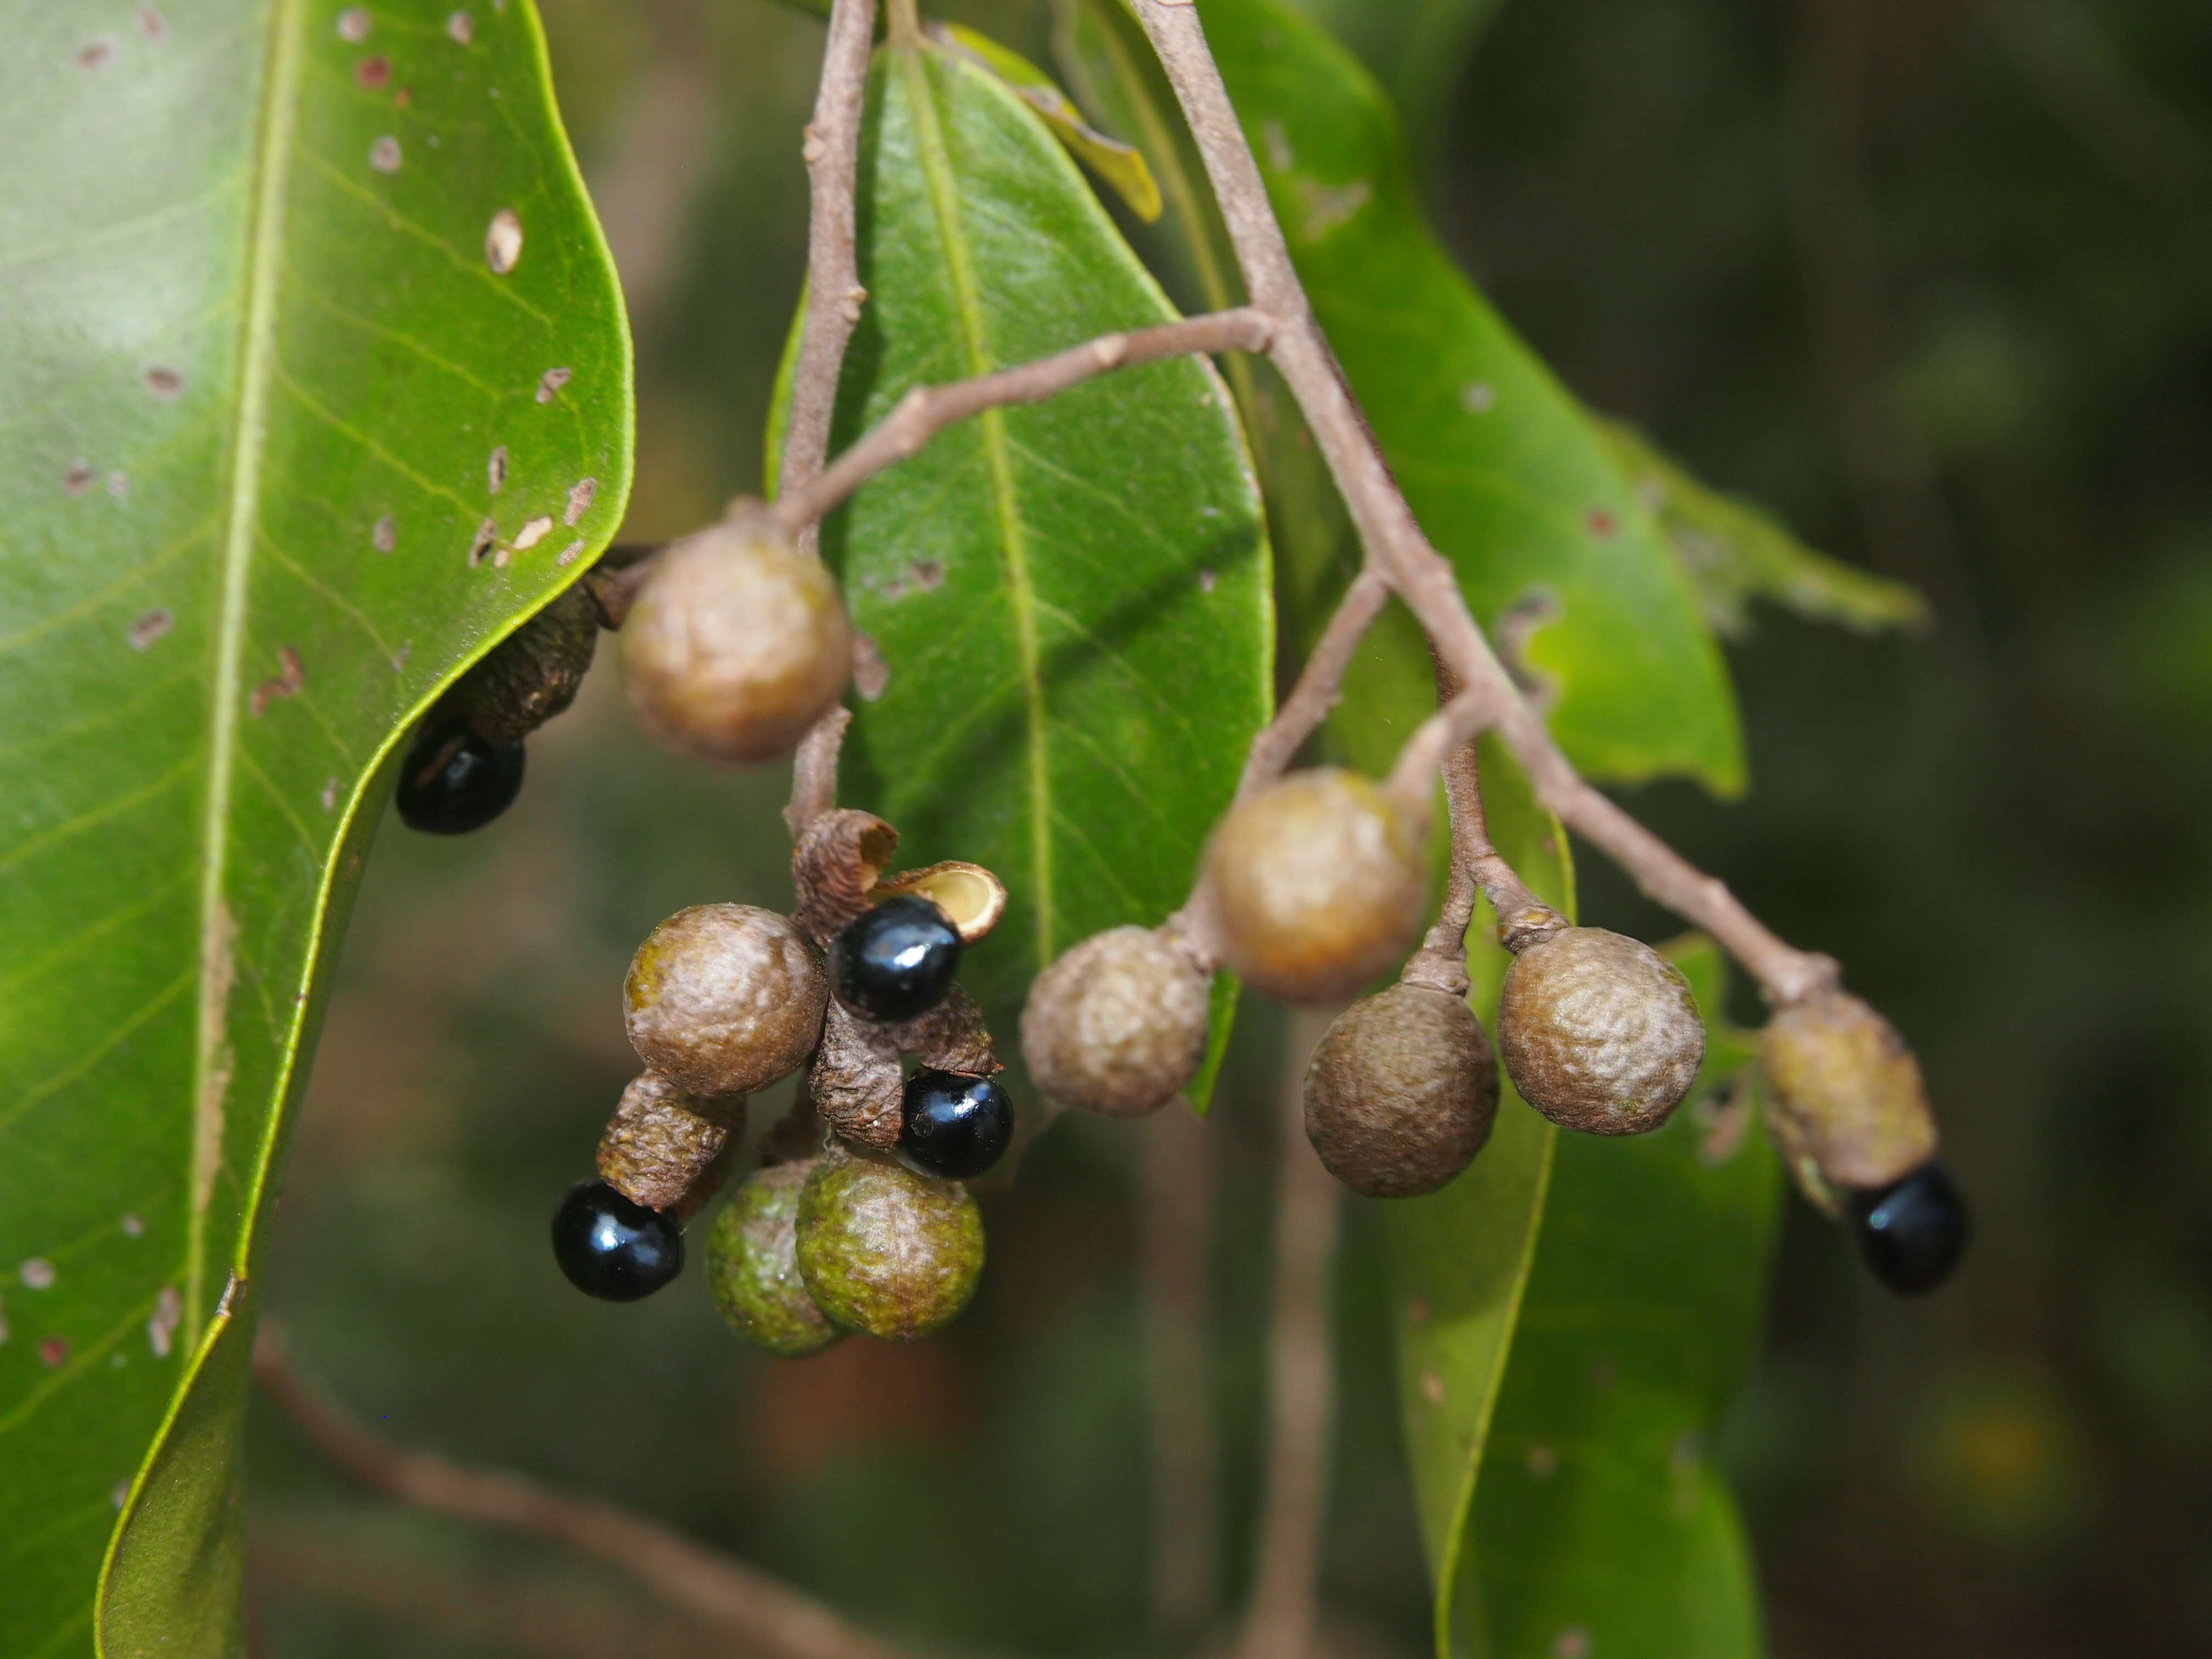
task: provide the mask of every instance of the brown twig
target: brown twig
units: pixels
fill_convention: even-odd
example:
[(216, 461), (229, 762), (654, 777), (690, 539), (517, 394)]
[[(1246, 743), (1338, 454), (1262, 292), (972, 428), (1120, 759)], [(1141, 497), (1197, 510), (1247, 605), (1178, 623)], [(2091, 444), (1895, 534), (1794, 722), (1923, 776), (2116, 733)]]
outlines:
[(593, 1498), (565, 1493), (513, 1472), (470, 1466), (394, 1444), (374, 1433), (295, 1368), (278, 1332), (265, 1321), (256, 1341), (252, 1373), (265, 1392), (331, 1461), (363, 1486), (447, 1515), (550, 1539), (621, 1569), (671, 1603), (781, 1659), (892, 1659), (896, 1650), (855, 1630), (828, 1608), (750, 1566), (707, 1548), (658, 1523)]
[(794, 535), (805, 532), (877, 472), (915, 453), (937, 433), (987, 410), (1043, 400), (1083, 381), (1112, 370), (1195, 353), (1265, 350), (1272, 331), (1271, 319), (1250, 308), (1237, 308), (1134, 331), (1103, 335), (1065, 351), (1008, 369), (943, 386), (915, 386), (888, 415), (823, 471), (800, 487), (787, 487), (771, 512)]
[(1353, 652), (1389, 599), (1389, 585), (1370, 567), (1356, 576), (1310, 654), (1298, 678), (1271, 721), (1253, 738), (1236, 793), (1240, 799), (1281, 775), (1334, 708)]
[(1340, 1188), (1307, 1145), (1303, 1111), (1304, 1057), (1326, 1032), (1330, 1014), (1302, 1010), (1291, 1018), (1285, 1069), (1278, 1102), (1279, 1155), (1270, 1358), (1271, 1395), (1268, 1448), (1255, 1586), (1236, 1645), (1236, 1659), (1302, 1659), (1312, 1650), (1318, 1615), (1319, 1555), (1326, 1505), (1335, 1388), (1330, 1291), (1338, 1225)]
[(1427, 541), (1401, 495), (1311, 310), (1206, 39), (1196, 7), (1169, 0), (1134, 0), (1134, 8), (1177, 95), (1214, 190), (1254, 305), (1277, 320), (1270, 353), (1296, 398), (1362, 538), (1369, 559), (1419, 617), (1437, 651), (1483, 713), (1477, 728), (1495, 728), (1528, 774), (1539, 799), (1566, 823), (1613, 857), (1649, 896), (1702, 927), (1735, 955), (1777, 1001), (1789, 1001), (1835, 981), (1835, 964), (1829, 958), (1795, 950), (1765, 927), (1717, 879), (1705, 876), (1578, 775), (1522, 697), (1468, 609), (1451, 566)]

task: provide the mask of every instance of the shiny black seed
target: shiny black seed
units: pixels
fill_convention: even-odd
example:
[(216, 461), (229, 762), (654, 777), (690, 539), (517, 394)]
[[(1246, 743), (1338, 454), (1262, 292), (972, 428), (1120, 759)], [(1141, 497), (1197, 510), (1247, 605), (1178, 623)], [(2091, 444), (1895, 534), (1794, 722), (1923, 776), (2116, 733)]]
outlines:
[(904, 1087), (901, 1131), (896, 1151), (901, 1162), (918, 1174), (961, 1181), (980, 1175), (998, 1161), (1012, 1137), (1013, 1109), (1006, 1091), (994, 1080), (923, 1070), (908, 1078)]
[(1964, 1253), (1970, 1232), (1967, 1205), (1941, 1165), (1930, 1161), (1884, 1189), (1852, 1194), (1848, 1202), (1849, 1216), (1869, 1269), (1887, 1287), (1903, 1294), (1917, 1294), (1934, 1289), (1948, 1277)]
[(944, 912), (929, 900), (910, 894), (894, 896), (873, 907), (847, 926), (831, 942), (827, 957), (832, 988), (847, 1006), (878, 1021), (894, 1022), (910, 1019), (939, 1005), (951, 987), (963, 948), (959, 934)]
[(396, 800), (401, 818), (410, 828), (430, 834), (457, 835), (478, 830), (499, 816), (516, 798), (523, 781), (525, 748), (520, 740), (503, 746), (491, 746), (459, 723), (426, 727), (412, 744), (401, 769)]
[(588, 1295), (610, 1301), (629, 1302), (651, 1295), (678, 1277), (684, 1262), (684, 1236), (675, 1222), (659, 1212), (634, 1203), (602, 1180), (575, 1182), (565, 1194), (553, 1219), (551, 1231), (555, 1258), (571, 1283)]

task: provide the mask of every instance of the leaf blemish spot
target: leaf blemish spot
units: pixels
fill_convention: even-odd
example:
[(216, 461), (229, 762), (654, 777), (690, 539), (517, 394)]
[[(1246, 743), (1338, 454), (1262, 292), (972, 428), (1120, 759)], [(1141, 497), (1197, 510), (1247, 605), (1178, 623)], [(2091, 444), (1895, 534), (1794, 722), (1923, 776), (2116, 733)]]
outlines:
[(249, 705), (252, 714), (261, 717), (272, 702), (295, 696), (304, 684), (303, 662), (296, 648), (287, 644), (279, 651), (280, 673), (258, 684), (252, 692)]
[(1425, 1297), (1416, 1296), (1410, 1300), (1407, 1305), (1407, 1312), (1409, 1322), (1417, 1327), (1425, 1325), (1430, 1318), (1431, 1310), (1430, 1305)]
[(130, 1483), (126, 1479), (116, 1482), (111, 1489), (110, 1497), (113, 1507), (118, 1511), (124, 1508), (128, 1498)]
[(909, 574), (914, 589), (924, 592), (933, 591), (942, 585), (945, 573), (942, 562), (934, 559), (922, 559), (909, 565)]
[(56, 1273), (50, 1261), (42, 1257), (31, 1257), (19, 1266), (18, 1277), (27, 1288), (36, 1291), (50, 1289), (56, 1281)]
[(118, 500), (125, 499), (129, 491), (129, 479), (126, 472), (118, 470), (109, 473), (106, 482), (106, 489), (111, 497)]
[(565, 567), (574, 562), (584, 549), (584, 540), (578, 538), (570, 542), (556, 558), (556, 566)]
[(1586, 519), (1587, 526), (1594, 535), (1602, 538), (1611, 537), (1618, 527), (1618, 522), (1613, 514), (1606, 509), (1597, 508), (1590, 511)]
[(404, 642), (392, 658), (392, 666), (395, 673), (404, 672), (411, 651), (411, 642)]
[(481, 521), (473, 537), (468, 552), (468, 562), (471, 568), (480, 565), (493, 546), (496, 538), (496, 527), (493, 520), (488, 518)]
[(391, 70), (388, 59), (380, 54), (362, 58), (356, 66), (355, 77), (358, 85), (368, 90), (381, 89), (389, 82)]
[(86, 463), (81, 460), (73, 464), (64, 474), (63, 481), (65, 492), (72, 497), (83, 495), (89, 489), (96, 477), (94, 471)]
[(185, 378), (179, 371), (164, 366), (155, 366), (145, 370), (141, 379), (149, 392), (158, 398), (172, 400), (180, 396), (185, 389)]
[(1420, 1387), (1423, 1396), (1431, 1405), (1440, 1406), (1444, 1402), (1445, 1387), (1441, 1376), (1432, 1370), (1424, 1373), (1420, 1380)]
[(536, 391), (536, 401), (541, 404), (550, 404), (556, 394), (567, 385), (573, 376), (573, 371), (567, 368), (548, 368), (541, 378)]
[(40, 1345), (38, 1352), (41, 1363), (50, 1369), (58, 1368), (65, 1361), (70, 1350), (68, 1340), (58, 1336), (52, 1336), (44, 1340)]
[(318, 799), (321, 808), (326, 813), (333, 811), (337, 803), (338, 781), (335, 776), (328, 777)]
[(508, 451), (504, 445), (494, 447), (489, 456), (487, 468), (488, 492), (495, 495), (502, 489), (507, 475)]
[(1559, 1464), (1558, 1455), (1551, 1447), (1539, 1444), (1531, 1448), (1526, 1456), (1526, 1465), (1530, 1475), (1540, 1480), (1548, 1479), (1556, 1473)]
[(143, 652), (170, 631), (173, 625), (173, 614), (165, 607), (156, 607), (148, 611), (133, 623), (128, 631), (128, 641), (133, 649)]
[(402, 165), (402, 152), (398, 139), (389, 134), (380, 137), (371, 146), (368, 159), (372, 168), (387, 174), (395, 173)]
[(469, 13), (465, 10), (455, 10), (447, 19), (446, 31), (449, 37), (457, 43), (465, 45), (471, 43), (473, 33), (473, 21)]
[(865, 702), (878, 701), (888, 684), (890, 670), (872, 638), (866, 635), (857, 635), (854, 645), (854, 684)]
[(112, 40), (102, 39), (87, 44), (76, 52), (75, 60), (78, 68), (88, 71), (99, 69), (109, 61), (114, 55), (115, 46)]
[(1487, 412), (1495, 406), (1496, 395), (1492, 387), (1486, 382), (1475, 381), (1468, 384), (1461, 392), (1461, 403), (1469, 413), (1480, 414)]
[(573, 528), (591, 505), (596, 495), (597, 482), (595, 477), (586, 477), (574, 485), (568, 493), (567, 504), (562, 518), (563, 524)]
[(166, 20), (158, 9), (151, 5), (141, 6), (137, 16), (141, 32), (148, 40), (161, 41), (167, 38), (168, 29)]
[(1580, 1626), (1568, 1626), (1559, 1632), (1551, 1645), (1550, 1652), (1553, 1659), (1587, 1659), (1591, 1651), (1591, 1639), (1588, 1632)]
[(527, 520), (515, 535), (513, 544), (514, 551), (526, 551), (534, 546), (551, 531), (554, 522), (550, 515), (542, 515)]
[(396, 548), (396, 522), (391, 514), (386, 514), (376, 520), (372, 528), (371, 538), (373, 547), (380, 553), (391, 553)]
[(360, 7), (350, 7), (341, 12), (337, 20), (337, 32), (341, 39), (349, 43), (357, 44), (366, 40), (369, 34), (372, 20), (367, 9)]
[(1202, 593), (1210, 594), (1215, 591), (1218, 582), (1218, 574), (1210, 568), (1202, 568), (1198, 573), (1198, 585)]
[(126, 1237), (135, 1238), (142, 1237), (145, 1230), (144, 1222), (136, 1213), (127, 1212), (120, 1218), (120, 1228)]
[(171, 1352), (175, 1332), (182, 1319), (184, 1306), (182, 1296), (175, 1285), (163, 1287), (157, 1298), (155, 1307), (147, 1323), (147, 1332), (150, 1350), (157, 1358), (167, 1358)]
[(495, 274), (504, 275), (513, 270), (518, 262), (523, 242), (523, 228), (518, 215), (510, 208), (503, 208), (495, 213), (489, 222), (485, 237), (485, 254), (489, 267)]

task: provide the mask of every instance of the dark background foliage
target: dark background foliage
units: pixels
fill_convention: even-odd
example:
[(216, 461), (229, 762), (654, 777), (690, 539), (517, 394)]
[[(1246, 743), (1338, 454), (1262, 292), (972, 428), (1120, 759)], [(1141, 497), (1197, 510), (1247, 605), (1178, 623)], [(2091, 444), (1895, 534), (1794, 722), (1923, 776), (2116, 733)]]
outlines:
[[(1753, 789), (1737, 803), (1660, 785), (1632, 804), (1792, 937), (1831, 951), (1920, 1047), (1980, 1231), (1959, 1283), (1924, 1304), (1887, 1301), (1856, 1273), (1837, 1233), (1793, 1206), (1765, 1360), (1728, 1436), (1782, 1656), (2200, 1654), (2212, 1637), (2212, 30), (2197, 0), (1526, 0), (1502, 7), (1466, 60), (1405, 82), (1430, 194), (1450, 245), (1508, 316), (1589, 402), (1635, 420), (1712, 481), (1771, 503), (1811, 543), (1920, 585), (1939, 618), (1924, 637), (1869, 643), (1766, 615), (1731, 653), (1748, 727)], [(585, 1304), (554, 1273), (544, 1221), (629, 1070), (614, 989), (635, 940), (682, 903), (786, 895), (777, 777), (714, 777), (642, 745), (602, 672), (576, 711), (536, 738), (522, 806), (472, 842), (429, 842), (388, 826), (372, 865), (288, 1179), (270, 1302), (313, 1366), (397, 1436), (595, 1490), (675, 1521), (899, 1633), (1003, 1650), (1104, 1654), (1152, 1647), (1134, 1135), (1170, 1130), (1064, 1122), (987, 1206), (994, 1261), (978, 1305), (949, 1335), (907, 1350), (856, 1341), (798, 1366), (753, 1358), (714, 1319), (699, 1284), (633, 1310)], [(803, 259), (804, 182), (797, 152), (820, 26), (758, 0), (549, 0), (562, 97), (629, 287), (640, 344), (641, 449), (631, 535), (672, 533), (758, 481), (760, 422)], [(355, 1498), (278, 1425), (256, 1424), (256, 1630), (281, 1655), (461, 1654), (708, 1650), (573, 1561)], [(1338, 1285), (1341, 1398), (1326, 1584), (1332, 1646), (1348, 1654), (1423, 1651), (1425, 1593), (1394, 1423), (1376, 1216), (1352, 1206)], [(1241, 1593), (1254, 1524), (1279, 1022), (1246, 1020), (1213, 1125), (1216, 1418), (1224, 1462), (1221, 1607)], [(1586, 858), (1585, 915), (1661, 937), (1674, 928)], [(1337, 0), (1325, 9), (1394, 76), (1395, 0)], [(1007, 1), (952, 11), (1046, 58), (1043, 9)]]

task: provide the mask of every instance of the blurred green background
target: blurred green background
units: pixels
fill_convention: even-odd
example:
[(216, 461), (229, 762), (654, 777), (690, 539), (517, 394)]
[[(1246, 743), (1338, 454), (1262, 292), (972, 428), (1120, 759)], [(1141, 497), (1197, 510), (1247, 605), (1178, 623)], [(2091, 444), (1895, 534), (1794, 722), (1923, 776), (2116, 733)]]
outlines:
[[(1924, 637), (1869, 642), (1767, 617), (1730, 651), (1749, 726), (1753, 791), (1735, 804), (1662, 785), (1632, 805), (1790, 937), (1834, 952), (1921, 1050), (1979, 1232), (1960, 1280), (1925, 1304), (1887, 1299), (1856, 1270), (1841, 1235), (1793, 1204), (1764, 1363), (1727, 1437), (1781, 1656), (2168, 1656), (2212, 1651), (2212, 18), (2200, 0), (1309, 0), (1401, 95), (1444, 236), (1503, 311), (1591, 404), (1638, 422), (1710, 480), (1771, 504), (1814, 544), (1922, 586), (1939, 618)], [(1261, 1432), (1280, 1019), (1249, 1012), (1211, 1124), (1060, 1122), (987, 1206), (993, 1261), (978, 1304), (946, 1334), (906, 1349), (859, 1340), (797, 1365), (754, 1358), (713, 1316), (698, 1276), (634, 1309), (586, 1303), (551, 1266), (544, 1219), (631, 1072), (615, 988), (635, 943), (668, 911), (710, 898), (786, 902), (781, 777), (712, 775), (643, 744), (602, 671), (574, 711), (534, 738), (524, 801), (485, 834), (447, 844), (386, 828), (370, 866), (287, 1179), (268, 1294), (306, 1363), (396, 1437), (607, 1495), (766, 1566), (902, 1641), (1006, 1653), (1184, 1651), (1233, 1613), (1250, 1574)], [(543, 0), (564, 111), (625, 278), (639, 343), (640, 456), (629, 538), (678, 533), (759, 483), (761, 421), (805, 257), (799, 148), (821, 26), (763, 0)], [(295, 1656), (727, 1651), (573, 1558), (359, 1497), (263, 1412), (251, 1472), (254, 1632), (264, 1652)], [(1323, 1583), (1329, 1652), (1415, 1656), (1425, 1650), (1426, 1592), (1395, 1423), (1376, 1215), (1351, 1200), (1338, 1275), (1340, 1394)], [(1147, 1443), (1139, 1142), (1164, 1134), (1209, 1182), (1212, 1410), (1220, 1524), (1180, 1534), (1206, 1595), (1158, 1591)], [(944, 10), (1049, 62), (1047, 5), (981, 0)], [(1587, 857), (1584, 918), (1662, 938), (1675, 929)]]

